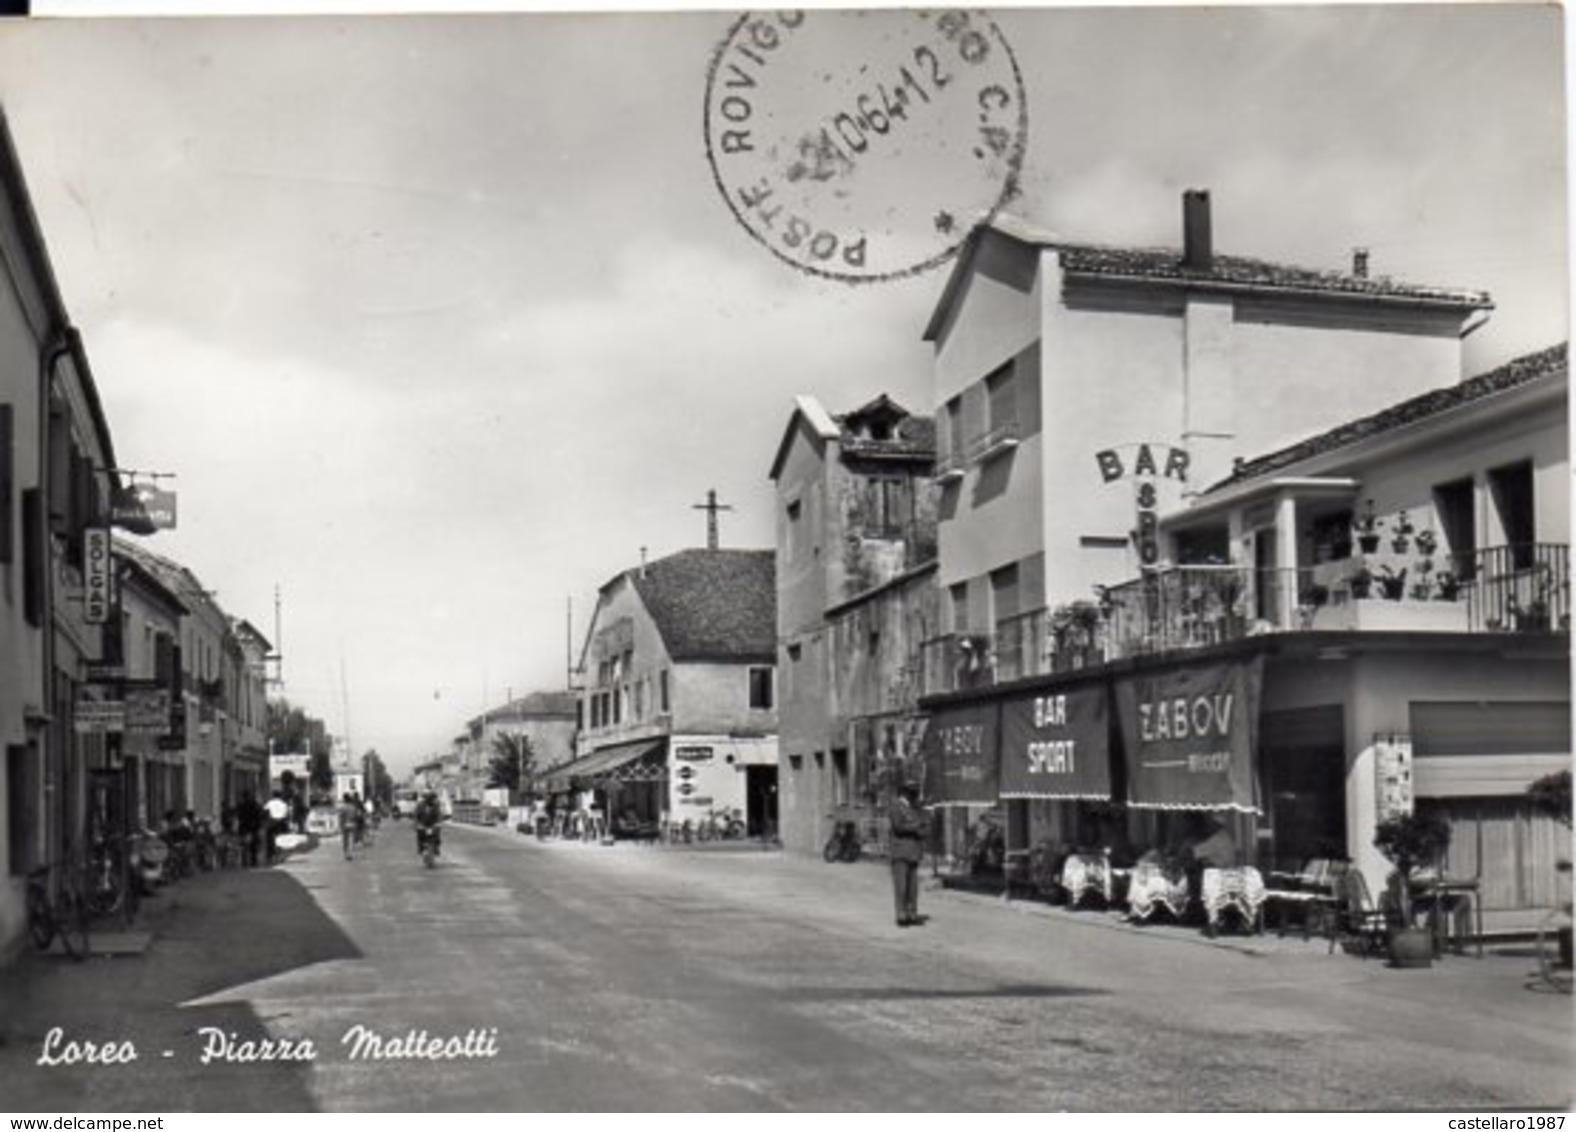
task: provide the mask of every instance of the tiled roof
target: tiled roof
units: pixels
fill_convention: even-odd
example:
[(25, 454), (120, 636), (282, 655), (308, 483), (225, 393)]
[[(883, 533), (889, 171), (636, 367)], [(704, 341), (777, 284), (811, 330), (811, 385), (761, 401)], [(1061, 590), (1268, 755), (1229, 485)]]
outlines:
[(1515, 359), (1495, 369), (1448, 387), (1431, 391), (1391, 406), (1377, 413), (1357, 419), (1283, 449), (1240, 464), (1228, 478), (1213, 486), (1212, 490), (1270, 474), (1313, 457), (1416, 422), (1563, 371), (1567, 368), (1567, 342)]
[[(840, 442), (845, 453), (864, 456), (884, 456), (934, 459), (936, 440), (934, 418), (914, 415), (883, 393), (874, 400), (851, 412), (833, 417), (840, 430)], [(860, 426), (868, 421), (881, 421), (887, 423), (891, 430), (887, 438), (878, 440), (864, 433)]]
[(567, 691), (535, 692), (511, 700), (470, 721), (472, 724), (546, 716), (574, 716), (576, 709), (576, 695)]
[(994, 234), (1032, 248), (1054, 249), (1059, 253), (1065, 272), (1086, 276), (1147, 280), (1206, 290), (1295, 292), (1332, 297), (1347, 297), (1460, 308), (1464, 311), (1493, 308), (1491, 297), (1484, 291), (1399, 282), (1385, 275), (1360, 276), (1338, 271), (1321, 270), (1233, 255), (1213, 254), (1209, 270), (1200, 271), (1184, 266), (1182, 249), (1103, 246), (1069, 240), (1008, 213), (999, 213), (975, 225), (960, 252), (924, 331), (924, 341), (936, 341), (986, 235)]
[(1475, 308), (1492, 306), (1487, 292), (1398, 282), (1387, 277), (1358, 276), (1342, 272), (1312, 269), (1239, 256), (1214, 254), (1209, 269), (1201, 271), (1185, 266), (1179, 249), (1146, 249), (1056, 244), (1064, 270), (1078, 274), (1169, 280), (1207, 285), (1348, 294), (1356, 296), (1405, 299)]
[(771, 663), (775, 660), (776, 628), (775, 552), (771, 550), (691, 549), (660, 559), (630, 573), (631, 580), (674, 660), (710, 660)]

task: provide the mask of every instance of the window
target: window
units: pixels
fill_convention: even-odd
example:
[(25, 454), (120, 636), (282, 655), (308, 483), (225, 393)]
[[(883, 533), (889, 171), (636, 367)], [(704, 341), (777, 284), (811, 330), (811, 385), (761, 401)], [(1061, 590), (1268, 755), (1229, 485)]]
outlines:
[(941, 426), (937, 449), (939, 461), (944, 462), (949, 458), (961, 457), (966, 444), (966, 436), (964, 431), (962, 398), (961, 394), (949, 400), (938, 420)]
[(988, 375), (985, 380), (987, 399), (987, 430), (992, 437), (1007, 435), (1016, 437), (1018, 424), (1015, 374), (1013, 363), (1009, 362)]
[(834, 749), (832, 753), (833, 781), (833, 800), (835, 805), (842, 806), (850, 804), (850, 781), (849, 752), (845, 749)]
[(748, 673), (749, 685), (749, 706), (753, 709), (770, 710), (773, 706), (773, 668), (763, 666), (750, 668)]
[(25, 490), (21, 496), (22, 514), (23, 594), (24, 615), (28, 624), (34, 627), (41, 627), (44, 621), (43, 596), (46, 548), (44, 534), (43, 500), (39, 488)]
[(1509, 547), (1515, 569), (1526, 569), (1532, 566), (1535, 544), (1532, 465), (1530, 460), (1488, 471), (1489, 485), (1502, 530), (1504, 544)]
[(659, 711), (664, 714), (671, 713), (669, 678), (669, 670), (664, 669), (659, 672)]
[(1474, 484), (1470, 477), (1437, 486), (1433, 489), (1434, 502), (1443, 537), (1442, 551), (1450, 556), (1450, 568), (1463, 582), (1473, 580), (1476, 574), (1475, 554), (1477, 543)]
[(867, 505), (866, 534), (870, 536), (892, 538), (902, 537), (912, 519), (913, 501), (909, 483), (906, 479), (895, 477), (872, 477), (867, 484)]
[(951, 612), (952, 631), (956, 634), (967, 633), (969, 626), (967, 584), (960, 581), (949, 588)]
[(0, 564), (10, 564), (14, 557), (13, 534), (14, 516), (13, 512), (14, 466), (13, 412), (10, 404), (0, 404)]
[(801, 551), (802, 537), (800, 530), (800, 524), (802, 509), (800, 501), (796, 499), (787, 503), (785, 508), (784, 553), (784, 561), (789, 564), (795, 563)]

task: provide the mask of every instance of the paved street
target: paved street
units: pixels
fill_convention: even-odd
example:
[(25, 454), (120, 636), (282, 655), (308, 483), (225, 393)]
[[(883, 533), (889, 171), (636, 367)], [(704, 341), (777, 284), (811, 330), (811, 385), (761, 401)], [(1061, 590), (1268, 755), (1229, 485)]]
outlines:
[[(409, 828), (393, 824), (363, 857), (347, 864), (331, 844), (270, 871), (209, 874), (183, 883), (151, 904), (154, 943), (143, 956), (71, 962), (28, 954), (0, 977), (0, 1095), (16, 1110), (804, 1109), (1456, 1109), (1570, 1105), (1573, 1037), (1571, 999), (1529, 990), (1526, 955), (1449, 958), (1427, 971), (1394, 971), (1296, 939), (1206, 940), (1188, 928), (1131, 929), (1104, 913), (1071, 913), (960, 893), (925, 890), (926, 927), (901, 931), (892, 925), (885, 872), (875, 865), (831, 866), (766, 852), (539, 844), (509, 831), (448, 828), (441, 866), (426, 871), (412, 854)], [(357, 1025), (388, 1040), (421, 1029), (480, 1056), (438, 1061), (354, 1058), (341, 1037)], [(69, 1039), (133, 1041), (139, 1060), (131, 1066), (37, 1066), (47, 1032), (58, 1025)], [(206, 1026), (235, 1036), (234, 1053), (266, 1038), (311, 1041), (316, 1060), (199, 1064)]]

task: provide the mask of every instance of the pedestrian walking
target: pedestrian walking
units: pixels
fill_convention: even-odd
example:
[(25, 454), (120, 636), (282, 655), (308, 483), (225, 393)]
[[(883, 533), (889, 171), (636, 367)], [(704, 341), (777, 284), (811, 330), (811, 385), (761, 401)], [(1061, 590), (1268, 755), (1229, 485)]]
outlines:
[(367, 817), (365, 805), (357, 792), (352, 792), (348, 797), (349, 804), (353, 809), (352, 823), (354, 832), (354, 843), (357, 848), (364, 847), (367, 824)]
[(356, 830), (357, 818), (362, 812), (353, 795), (347, 792), (342, 797), (338, 815), (339, 829), (345, 861), (352, 860), (352, 846)]
[(242, 847), (242, 862), (245, 867), (254, 867), (258, 864), (259, 848), (258, 843), (264, 820), (264, 811), (252, 791), (246, 791), (237, 809), (236, 816), (237, 827)]
[(926, 824), (912, 787), (905, 786), (900, 789), (889, 810), (890, 834), (890, 854), (896, 922), (899, 927), (917, 926), (925, 920), (918, 914), (918, 869), (921, 857)]
[(276, 860), (278, 849), (276, 842), (277, 837), (287, 830), (291, 811), (289, 803), (276, 791), (265, 807), (265, 820), (263, 830), (266, 860), (270, 865)]

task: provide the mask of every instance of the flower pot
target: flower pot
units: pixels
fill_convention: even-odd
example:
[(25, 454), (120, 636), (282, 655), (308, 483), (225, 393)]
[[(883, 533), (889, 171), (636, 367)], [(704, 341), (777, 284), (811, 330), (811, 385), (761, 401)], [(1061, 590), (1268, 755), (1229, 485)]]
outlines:
[(1362, 534), (1358, 536), (1358, 540), (1360, 551), (1365, 554), (1371, 554), (1377, 552), (1380, 541), (1380, 535), (1376, 534)]
[(1394, 968), (1431, 968), (1433, 956), (1433, 935), (1428, 927), (1391, 928), (1388, 939), (1390, 963)]

